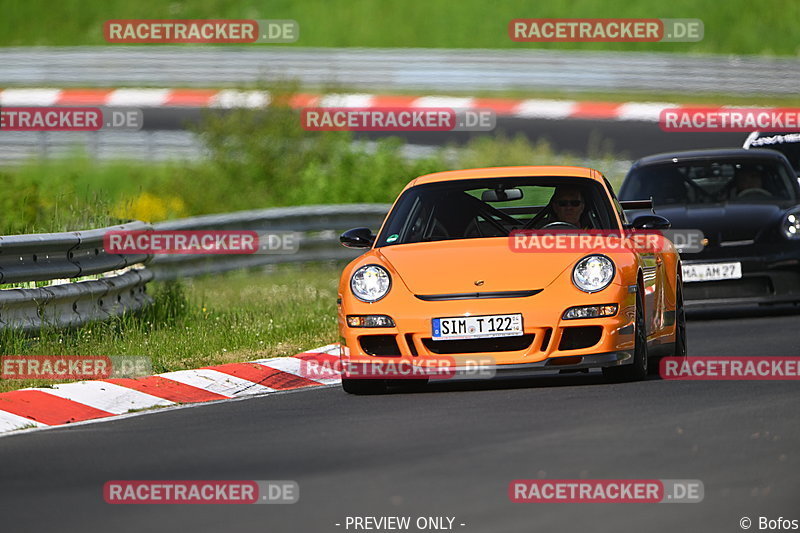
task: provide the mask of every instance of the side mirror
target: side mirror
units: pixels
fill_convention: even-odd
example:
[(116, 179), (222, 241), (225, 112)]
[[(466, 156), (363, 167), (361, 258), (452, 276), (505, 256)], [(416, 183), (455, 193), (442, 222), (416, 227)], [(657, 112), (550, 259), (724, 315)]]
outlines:
[(341, 234), (340, 241), (343, 246), (350, 248), (370, 248), (374, 243), (376, 236), (372, 234), (371, 229), (364, 227), (351, 229)]
[(634, 229), (651, 230), (666, 230), (671, 228), (671, 222), (667, 219), (659, 215), (651, 214), (647, 214), (636, 217), (631, 224)]

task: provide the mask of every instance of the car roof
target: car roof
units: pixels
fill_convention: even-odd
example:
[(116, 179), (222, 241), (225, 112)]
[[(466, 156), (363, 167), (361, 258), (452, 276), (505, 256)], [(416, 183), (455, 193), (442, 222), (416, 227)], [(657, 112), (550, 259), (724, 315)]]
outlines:
[(720, 148), (718, 149), (709, 149), (661, 153), (648, 156), (638, 159), (632, 166), (632, 168), (642, 166), (672, 162), (676, 159), (679, 161), (696, 160), (719, 157), (760, 158), (785, 159), (785, 156), (773, 150), (761, 149), (727, 148)]
[(569, 166), (511, 166), (507, 167), (492, 167), (457, 170), (440, 172), (424, 175), (414, 179), (405, 188), (423, 184), (468, 179), (483, 179), (515, 177), (570, 177), (583, 178), (602, 182), (603, 178), (602, 174), (596, 170), (587, 167)]

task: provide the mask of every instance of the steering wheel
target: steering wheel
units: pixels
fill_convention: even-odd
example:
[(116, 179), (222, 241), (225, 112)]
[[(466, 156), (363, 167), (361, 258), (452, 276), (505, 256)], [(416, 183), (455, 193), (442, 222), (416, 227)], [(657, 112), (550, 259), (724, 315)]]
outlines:
[(684, 176), (681, 176), (684, 182), (688, 183), (691, 188), (708, 198), (714, 201), (717, 200), (715, 196), (696, 183), (692, 180)]
[(745, 189), (736, 194), (736, 199), (740, 198), (752, 196), (770, 197), (774, 196), (770, 192), (764, 189), (760, 188), (748, 188), (750, 189)]
[(567, 222), (559, 221), (555, 221), (545, 225), (540, 229), (572, 229), (576, 230), (581, 229), (575, 225)]

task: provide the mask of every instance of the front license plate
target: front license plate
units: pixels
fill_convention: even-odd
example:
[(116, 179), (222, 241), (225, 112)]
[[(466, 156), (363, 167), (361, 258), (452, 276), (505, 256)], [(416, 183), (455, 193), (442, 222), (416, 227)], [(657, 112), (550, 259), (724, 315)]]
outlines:
[(682, 270), (684, 282), (694, 282), (711, 281), (733, 279), (740, 279), (742, 276), (741, 262), (730, 262), (728, 263), (719, 263), (688, 265), (683, 265)]
[(506, 315), (495, 315), (437, 318), (432, 319), (432, 340), (470, 339), (515, 336), (523, 335), (523, 327), (522, 314), (510, 314)]

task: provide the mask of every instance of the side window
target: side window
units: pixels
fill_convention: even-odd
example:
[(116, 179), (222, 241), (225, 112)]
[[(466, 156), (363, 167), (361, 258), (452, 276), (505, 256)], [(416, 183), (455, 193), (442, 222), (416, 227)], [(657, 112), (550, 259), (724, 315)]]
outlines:
[(416, 198), (413, 206), (407, 220), (407, 225), (403, 232), (403, 242), (420, 242), (423, 238), (424, 232), (427, 226), (432, 213), (432, 204), (428, 203), (424, 203), (418, 198)]

